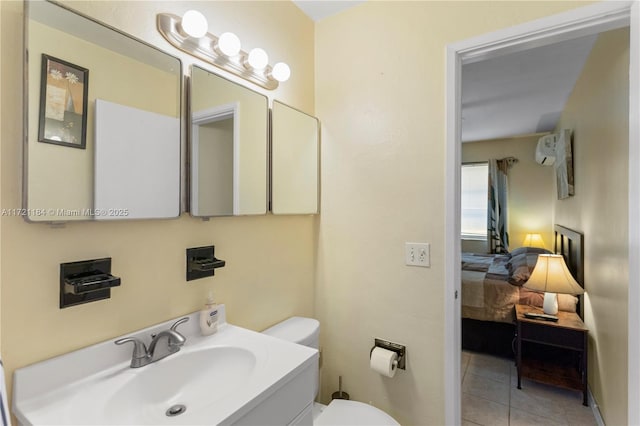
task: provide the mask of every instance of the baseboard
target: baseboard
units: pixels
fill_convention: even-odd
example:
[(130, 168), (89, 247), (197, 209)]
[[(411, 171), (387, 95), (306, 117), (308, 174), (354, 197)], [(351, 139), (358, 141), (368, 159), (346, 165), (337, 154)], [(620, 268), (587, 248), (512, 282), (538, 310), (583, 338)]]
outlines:
[(605, 424), (600, 412), (599, 407), (591, 391), (590, 387), (588, 387), (588, 400), (598, 426), (605, 426)]

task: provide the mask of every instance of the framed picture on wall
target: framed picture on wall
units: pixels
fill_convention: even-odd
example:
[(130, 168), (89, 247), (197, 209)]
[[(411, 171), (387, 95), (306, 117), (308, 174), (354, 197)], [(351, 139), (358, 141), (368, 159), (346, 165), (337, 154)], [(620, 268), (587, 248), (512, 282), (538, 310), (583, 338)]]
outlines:
[(556, 158), (555, 167), (557, 186), (557, 191), (558, 199), (564, 199), (574, 195), (574, 181), (573, 162), (571, 138), (571, 129), (563, 129), (560, 133), (556, 147)]
[(86, 145), (87, 117), (88, 75), (89, 70), (42, 53), (42, 63), (40, 101), (38, 141), (48, 143), (84, 149)]

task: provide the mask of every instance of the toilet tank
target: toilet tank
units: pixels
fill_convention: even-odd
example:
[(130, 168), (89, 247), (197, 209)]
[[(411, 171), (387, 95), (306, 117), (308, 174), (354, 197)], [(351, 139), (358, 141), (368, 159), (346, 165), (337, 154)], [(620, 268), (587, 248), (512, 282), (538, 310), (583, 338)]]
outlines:
[[(315, 319), (302, 317), (291, 317), (263, 331), (263, 333), (279, 339), (317, 349), (319, 350), (319, 321)], [(319, 384), (320, 376), (318, 371), (313, 384), (313, 394), (317, 397), (319, 390)]]
[(292, 317), (263, 331), (263, 333), (277, 338), (299, 344), (317, 349), (319, 349), (319, 321), (311, 318), (297, 317)]

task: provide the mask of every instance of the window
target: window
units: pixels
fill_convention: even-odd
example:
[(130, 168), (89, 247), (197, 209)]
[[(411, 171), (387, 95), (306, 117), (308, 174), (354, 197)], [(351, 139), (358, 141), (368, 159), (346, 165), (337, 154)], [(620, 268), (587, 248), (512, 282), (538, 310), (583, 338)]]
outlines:
[(488, 163), (462, 164), (461, 183), (461, 235), (463, 239), (480, 240), (487, 240), (487, 234), (488, 182)]

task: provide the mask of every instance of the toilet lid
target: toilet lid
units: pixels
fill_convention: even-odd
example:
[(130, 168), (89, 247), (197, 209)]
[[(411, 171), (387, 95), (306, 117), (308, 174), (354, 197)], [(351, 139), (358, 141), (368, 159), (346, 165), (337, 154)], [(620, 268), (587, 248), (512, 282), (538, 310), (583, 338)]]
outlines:
[(314, 422), (314, 426), (399, 426), (399, 423), (386, 413), (370, 405), (355, 401), (342, 400), (336, 399), (331, 402), (322, 412)]

